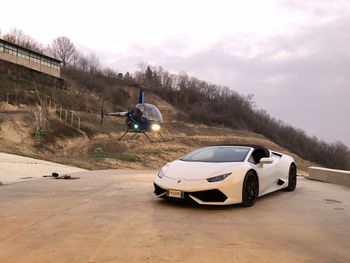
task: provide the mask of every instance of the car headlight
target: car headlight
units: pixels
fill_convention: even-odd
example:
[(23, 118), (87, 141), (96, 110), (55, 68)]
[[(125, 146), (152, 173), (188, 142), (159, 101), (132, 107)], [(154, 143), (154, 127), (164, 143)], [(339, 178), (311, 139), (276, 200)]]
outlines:
[(163, 169), (161, 169), (158, 174), (158, 177), (161, 178), (165, 175), (163, 171)]
[(215, 182), (222, 181), (230, 175), (233, 173), (227, 173), (225, 174), (219, 175), (214, 177), (208, 178), (207, 179), (208, 182)]

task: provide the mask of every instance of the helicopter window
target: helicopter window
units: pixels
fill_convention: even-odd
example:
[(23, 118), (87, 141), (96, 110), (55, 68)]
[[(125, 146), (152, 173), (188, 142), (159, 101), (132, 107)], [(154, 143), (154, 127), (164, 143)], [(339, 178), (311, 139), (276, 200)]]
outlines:
[(150, 120), (152, 120), (161, 123), (163, 122), (163, 119), (161, 114), (157, 107), (151, 104), (143, 103), (145, 104), (137, 104), (135, 107), (142, 111), (144, 117)]

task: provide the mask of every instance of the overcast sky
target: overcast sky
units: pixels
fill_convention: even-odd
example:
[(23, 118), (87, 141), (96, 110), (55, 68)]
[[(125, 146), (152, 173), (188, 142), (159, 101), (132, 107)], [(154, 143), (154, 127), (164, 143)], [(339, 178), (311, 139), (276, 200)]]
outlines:
[(80, 1), (19, 1), (13, 0), (1, 2), (0, 30), (3, 34), (14, 28), (20, 29), (44, 44), (50, 43), (55, 37), (63, 35), (69, 37), (78, 48), (88, 53), (92, 52), (99, 56), (102, 64), (123, 72), (128, 71), (133, 72), (141, 61), (164, 68), (175, 73), (183, 70), (195, 77), (217, 84), (227, 86), (245, 95), (252, 93), (257, 107), (267, 110), (272, 116), (329, 142), (341, 141), (350, 147), (350, 0), (218, 0), (212, 1), (180, 0), (172, 1), (168, 0)]

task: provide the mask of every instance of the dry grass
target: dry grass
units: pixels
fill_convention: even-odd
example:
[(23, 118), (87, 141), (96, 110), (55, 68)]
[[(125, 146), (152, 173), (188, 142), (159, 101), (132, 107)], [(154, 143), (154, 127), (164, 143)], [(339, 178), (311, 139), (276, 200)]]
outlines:
[(270, 141), (262, 137), (255, 137), (249, 133), (246, 135), (224, 135), (218, 136), (214, 135), (197, 135), (193, 136), (177, 137), (174, 141), (166, 143), (149, 143), (144, 137), (137, 140), (125, 141), (117, 141), (119, 134), (115, 134), (112, 138), (108, 136), (103, 136), (90, 140), (85, 140), (81, 141), (78, 139), (73, 142), (71, 141), (63, 147), (66, 153), (59, 156), (56, 155), (55, 158), (66, 162), (69, 155), (69, 164), (73, 164), (84, 168), (91, 169), (129, 168), (136, 169), (144, 169), (142, 168), (156, 169), (173, 160), (177, 159), (191, 151), (204, 146), (226, 143), (249, 143), (262, 144), (276, 151), (292, 155), (296, 160), (298, 166), (301, 173), (305, 173), (307, 167), (312, 165), (312, 163), (304, 160), (282, 148)]
[[(0, 145), (9, 153), (15, 153), (90, 169), (130, 168), (135, 169), (157, 169), (168, 162), (176, 159), (197, 148), (210, 145), (228, 143), (248, 143), (261, 144), (273, 150), (292, 155), (296, 160), (300, 170), (304, 171), (313, 164), (302, 159), (262, 136), (251, 132), (219, 127), (213, 127), (177, 122), (166, 123), (162, 132), (165, 137), (176, 139), (167, 143), (151, 143), (141, 134), (138, 140), (120, 141), (116, 139), (121, 135), (124, 126), (123, 120), (117, 119), (106, 120), (104, 126), (100, 126), (98, 114), (82, 114), (82, 126), (89, 130), (91, 134), (82, 133), (66, 125), (54, 115), (50, 115), (50, 120), (48, 128), (39, 139), (33, 138), (33, 117), (29, 118), (31, 110), (27, 108), (11, 108), (11, 112), (4, 109), (2, 114), (0, 111), (0, 126), (7, 127), (6, 136), (0, 136)], [(12, 140), (11, 134), (16, 137), (16, 145)], [(155, 135), (150, 135), (154, 139), (160, 139)]]

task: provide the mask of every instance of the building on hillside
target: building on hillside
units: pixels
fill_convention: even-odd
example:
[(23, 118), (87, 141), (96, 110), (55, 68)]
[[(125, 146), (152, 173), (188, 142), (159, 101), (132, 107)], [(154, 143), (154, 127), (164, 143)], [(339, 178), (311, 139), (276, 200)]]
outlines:
[(0, 60), (6, 61), (15, 64), (46, 74), (57, 78), (61, 78), (60, 75), (60, 69), (61, 61), (59, 60), (43, 54), (23, 47), (13, 43), (0, 39)]

